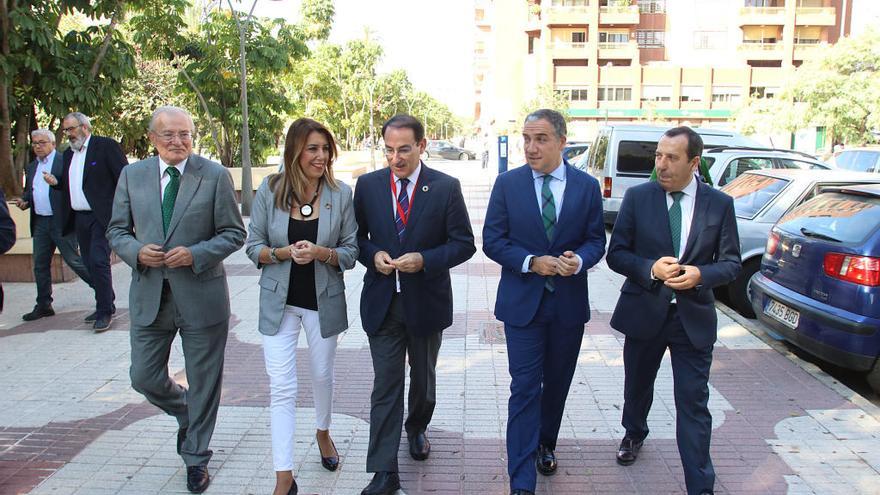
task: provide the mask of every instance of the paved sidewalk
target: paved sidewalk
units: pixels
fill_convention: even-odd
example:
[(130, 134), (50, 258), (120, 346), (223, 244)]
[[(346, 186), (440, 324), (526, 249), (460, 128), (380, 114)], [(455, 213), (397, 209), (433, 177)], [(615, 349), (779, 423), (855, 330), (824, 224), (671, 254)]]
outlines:
[[(148, 494), (185, 493), (185, 468), (175, 452), (176, 422), (143, 400), (129, 385), (128, 300), (129, 268), (120, 263), (112, 267), (119, 309), (111, 331), (96, 335), (82, 320), (93, 304), (92, 293), (81, 281), (55, 286), (56, 316), (26, 323), (19, 318), (33, 306), (35, 290), (32, 284), (4, 284), (7, 305), (0, 319), (0, 494)], [(720, 312), (720, 330), (712, 367), (710, 408), (713, 415), (712, 453), (717, 473), (716, 494), (880, 494), (880, 412), (870, 404), (859, 406)], [(412, 461), (401, 444), (401, 479), (406, 494), (507, 494), (504, 438), (509, 381), (503, 332), (492, 314), (500, 268), (479, 252), (469, 262), (453, 270), (455, 298), (454, 325), (445, 332), (438, 365), (438, 405), (429, 433), (434, 451), (427, 462)], [(613, 460), (619, 438), (623, 383), (622, 336), (608, 325), (622, 280), (601, 263), (590, 272), (591, 319), (581, 349), (581, 355), (562, 426), (558, 450), (559, 472), (553, 477), (539, 479), (538, 494), (627, 493), (656, 494), (684, 493), (684, 482), (674, 436), (674, 406), (668, 357), (660, 371), (650, 423), (651, 432), (636, 466), (620, 467)], [(240, 250), (226, 261), (234, 316), (227, 349), (223, 396), (213, 447), (211, 494), (269, 494), (274, 484), (270, 447), (268, 382), (264, 369), (260, 335), (256, 330), (259, 274)], [(322, 469), (314, 437), (314, 414), (304, 338), (300, 341), (296, 468), (301, 493), (357, 494), (370, 478), (365, 469), (372, 370), (368, 345), (359, 320), (359, 297), (364, 269), (359, 266), (345, 275), (351, 328), (341, 336), (336, 364), (335, 410), (331, 432), (341, 456), (341, 469), (333, 474)], [(462, 179), (478, 244), (492, 177), (471, 163), (439, 165)], [(169, 366), (180, 380), (185, 380), (181, 350), (177, 341)]]

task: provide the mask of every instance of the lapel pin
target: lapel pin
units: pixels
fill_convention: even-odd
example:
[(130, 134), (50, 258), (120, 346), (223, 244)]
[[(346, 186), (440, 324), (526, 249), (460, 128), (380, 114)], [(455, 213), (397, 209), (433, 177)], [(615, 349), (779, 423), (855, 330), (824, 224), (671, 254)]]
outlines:
[(329, 202), (325, 204), (325, 208), (329, 210), (330, 208), (331, 210), (331, 202), (330, 204)]
[(428, 192), (429, 191), (429, 187), (428, 185), (424, 185), (422, 188), (423, 193), (424, 192)]

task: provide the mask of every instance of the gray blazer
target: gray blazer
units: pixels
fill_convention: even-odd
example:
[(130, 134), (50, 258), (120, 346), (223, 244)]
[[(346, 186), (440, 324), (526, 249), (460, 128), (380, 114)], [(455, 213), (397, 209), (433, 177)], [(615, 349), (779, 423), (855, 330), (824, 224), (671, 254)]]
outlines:
[[(321, 334), (326, 338), (336, 335), (348, 328), (347, 309), (344, 292), (345, 288), (342, 271), (353, 268), (358, 255), (356, 236), (357, 227), (352, 204), (352, 189), (347, 185), (337, 180), (339, 188), (323, 187), (318, 206), (320, 212), (316, 244), (336, 249), (339, 267), (315, 261), (315, 285)], [(259, 332), (271, 336), (278, 332), (287, 298), (292, 260), (288, 260), (275, 264), (262, 265), (259, 261), (259, 254), (263, 247), (283, 247), (289, 245), (288, 234), (289, 213), (275, 207), (273, 193), (268, 186), (268, 177), (260, 186), (253, 201), (246, 250), (247, 254), (261, 271), (260, 285)]]
[[(246, 233), (234, 194), (233, 184), (229, 172), (221, 165), (194, 154), (189, 157), (181, 181), (167, 235), (163, 234), (158, 156), (123, 167), (117, 186), (111, 218), (106, 234), (112, 248), (132, 269), (130, 296), (130, 317), (133, 325), (146, 326), (152, 324), (158, 314), (164, 279), (168, 279), (176, 305), (186, 323), (196, 328), (211, 326), (229, 318), (230, 314), (228, 289), (223, 260), (243, 245)], [(142, 246), (149, 243), (161, 245), (166, 251), (178, 246), (188, 247), (193, 256), (193, 266), (178, 268), (149, 268), (138, 263), (138, 253)]]

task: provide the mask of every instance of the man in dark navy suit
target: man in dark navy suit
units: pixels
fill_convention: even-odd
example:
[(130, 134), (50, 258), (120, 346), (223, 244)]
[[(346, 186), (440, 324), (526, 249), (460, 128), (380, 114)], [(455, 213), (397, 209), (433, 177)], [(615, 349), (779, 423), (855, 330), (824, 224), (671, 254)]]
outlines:
[(26, 183), (21, 198), (15, 202), (21, 210), (30, 209), (30, 226), (33, 245), (33, 268), (37, 292), (36, 305), (32, 311), (23, 315), (23, 320), (30, 321), (55, 314), (53, 307), (51, 271), (52, 258), (57, 247), (68, 266), (86, 283), (91, 285), (90, 276), (79, 254), (74, 233), (62, 234), (62, 227), (58, 213), (62, 207), (64, 192), (51, 188), (44, 178), (49, 175), (60, 176), (63, 168), (63, 157), (55, 150), (55, 135), (47, 129), (37, 129), (31, 132), (32, 147), (36, 157), (34, 161), (26, 167)]
[(484, 253), (503, 267), (495, 309), (495, 316), (504, 323), (511, 380), (511, 393), (508, 409), (507, 447), (511, 494), (533, 494), (536, 486), (536, 471), (551, 476), (557, 469), (555, 450), (565, 403), (577, 361), (585, 326), (590, 317), (588, 298), (587, 270), (598, 262), (604, 253), (605, 241), (600, 189), (597, 180), (569, 165), (561, 158), (567, 135), (565, 120), (559, 112), (542, 108), (526, 116), (522, 134), (527, 165), (499, 175), (492, 190), (483, 231)]
[(708, 407), (708, 381), (717, 329), (717, 318), (712, 288), (732, 282), (741, 268), (740, 248), (732, 198), (695, 179), (703, 147), (701, 136), (688, 127), (677, 127), (667, 131), (659, 141), (655, 157), (657, 180), (631, 188), (625, 194), (609, 244), (607, 263), (612, 270), (626, 276), (610, 325), (626, 335), (624, 347), (625, 385), (622, 424), (626, 432), (617, 454), (617, 462), (622, 465), (633, 464), (649, 431), (647, 421), (654, 394), (654, 382), (665, 351), (669, 348), (672, 364), (676, 410), (676, 436), (689, 495), (713, 493), (715, 474), (709, 452), (712, 420)]
[(459, 180), (424, 165), (419, 158), (425, 149), (424, 126), (410, 115), (396, 115), (385, 123), (382, 130), (388, 167), (362, 176), (358, 180), (354, 196), (355, 213), (358, 225), (359, 261), (366, 267), (360, 305), (362, 324), (368, 335), (375, 376), (371, 398), (370, 435), (366, 471), (376, 473), (362, 495), (390, 495), (400, 488), (397, 457), (404, 411), (405, 361), (411, 366), (407, 418), (405, 422), (410, 454), (416, 460), (426, 460), (430, 453), (430, 444), (425, 434), (436, 404), (436, 364), (444, 329), (452, 324), (452, 291), (449, 269), (470, 259), (476, 248)]
[(62, 129), (70, 141), (70, 148), (63, 154), (63, 168), (61, 176), (50, 175), (46, 180), (50, 185), (63, 191), (63, 202), (58, 213), (65, 234), (75, 231), (82, 257), (90, 276), (96, 299), (96, 309), (94, 313), (86, 317), (86, 321), (93, 321), (96, 333), (108, 330), (115, 310), (110, 263), (111, 250), (105, 234), (111, 216), (113, 200), (117, 183), (122, 169), (128, 162), (118, 143), (110, 138), (92, 135), (90, 119), (82, 113), (72, 112), (62, 120)]

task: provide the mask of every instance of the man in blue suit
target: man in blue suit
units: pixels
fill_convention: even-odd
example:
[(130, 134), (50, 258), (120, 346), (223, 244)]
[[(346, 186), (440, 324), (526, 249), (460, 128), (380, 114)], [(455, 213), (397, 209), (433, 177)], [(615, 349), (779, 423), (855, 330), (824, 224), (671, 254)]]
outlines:
[(654, 394), (654, 382), (665, 351), (669, 348), (672, 364), (676, 413), (676, 436), (685, 476), (687, 491), (690, 495), (713, 493), (715, 475), (709, 452), (712, 419), (708, 407), (708, 381), (717, 329), (717, 318), (712, 288), (732, 282), (741, 268), (739, 242), (732, 198), (699, 181), (695, 176), (703, 147), (701, 136), (688, 127), (677, 127), (667, 131), (659, 141), (655, 157), (656, 180), (629, 189), (626, 193), (610, 240), (607, 261), (610, 268), (626, 277), (610, 325), (626, 335), (623, 354), (625, 370), (624, 406), (622, 424), (626, 432), (617, 454), (617, 462), (622, 465), (633, 464), (649, 431), (647, 421)]
[(604, 253), (605, 239), (599, 183), (595, 179), (564, 162), (561, 154), (566, 142), (566, 125), (562, 114), (542, 108), (526, 116), (522, 134), (527, 165), (497, 176), (490, 198), (483, 231), (484, 253), (502, 267), (494, 315), (505, 324), (511, 386), (508, 412), (507, 447), (511, 494), (533, 494), (536, 483), (536, 471), (550, 476), (556, 469), (555, 448), (566, 399), (575, 368), (586, 323), (590, 317), (588, 298), (587, 270), (598, 262)]
[(382, 130), (388, 167), (362, 176), (358, 180), (354, 195), (355, 214), (358, 225), (359, 261), (366, 267), (360, 305), (362, 324), (368, 335), (375, 376), (371, 398), (370, 437), (367, 455), (367, 471), (376, 474), (361, 495), (390, 495), (400, 488), (397, 455), (400, 441), (404, 407), (405, 363), (408, 358), (410, 369), (408, 414), (405, 424), (411, 458), (424, 461), (430, 455), (430, 444), (425, 434), (436, 404), (436, 364), (444, 329), (452, 324), (452, 291), (449, 270), (469, 259), (475, 252), (474, 239), (460, 185), (457, 179), (425, 166), (420, 159), (426, 145), (423, 125), (410, 115), (396, 115), (385, 123)]
[(33, 245), (33, 268), (37, 291), (36, 305), (32, 311), (23, 315), (23, 320), (30, 321), (55, 314), (52, 304), (51, 262), (57, 246), (66, 264), (85, 282), (91, 286), (89, 274), (84, 265), (78, 251), (75, 235), (71, 233), (64, 235), (58, 213), (62, 209), (63, 195), (61, 191), (51, 188), (44, 178), (49, 175), (60, 176), (62, 172), (63, 162), (62, 154), (55, 150), (55, 135), (47, 129), (37, 129), (31, 132), (31, 140), (36, 159), (26, 167), (26, 180), (22, 197), (16, 200), (16, 204), (21, 210), (30, 209), (30, 227)]
[(85, 321), (92, 322), (95, 332), (108, 331), (115, 308), (115, 294), (113, 290), (110, 262), (111, 250), (105, 234), (110, 220), (116, 187), (122, 168), (129, 163), (119, 144), (112, 139), (92, 134), (90, 119), (80, 112), (72, 112), (62, 120), (62, 129), (70, 141), (70, 146), (63, 156), (63, 168), (60, 176), (51, 175), (47, 180), (49, 184), (63, 192), (63, 202), (58, 215), (65, 235), (75, 231), (84, 263), (89, 273), (95, 294), (96, 308), (94, 313), (86, 317)]

